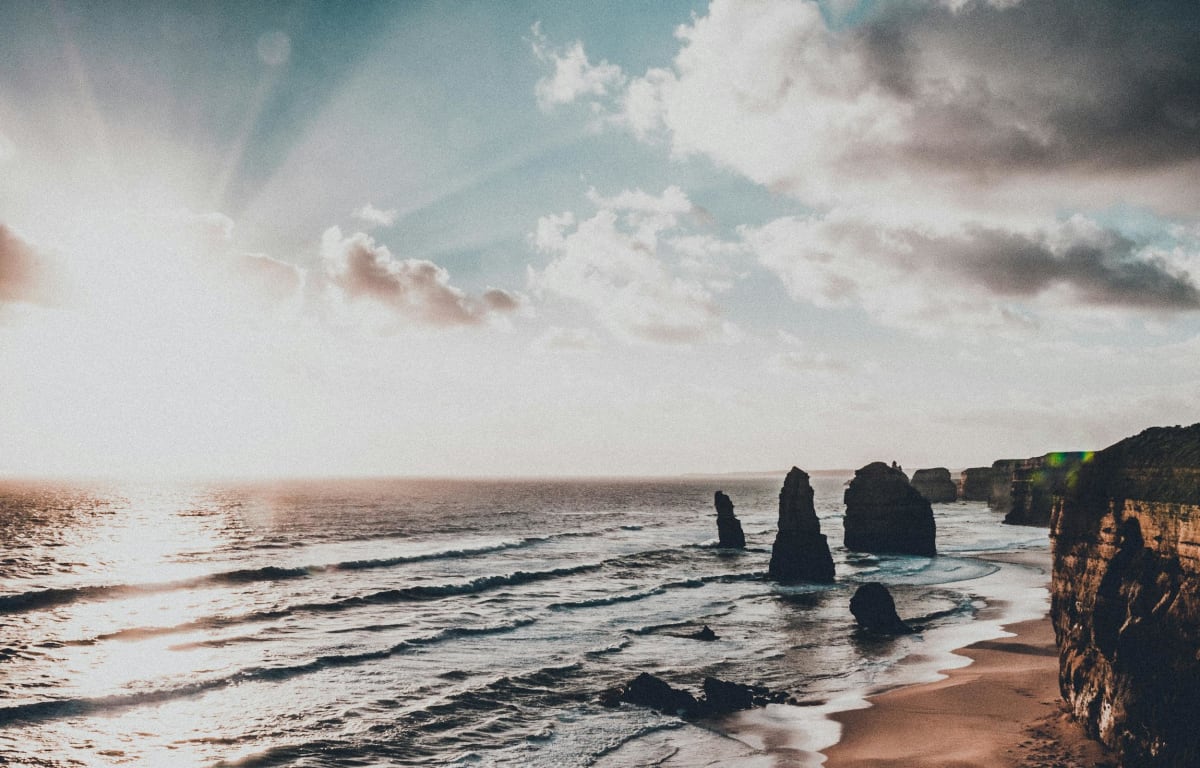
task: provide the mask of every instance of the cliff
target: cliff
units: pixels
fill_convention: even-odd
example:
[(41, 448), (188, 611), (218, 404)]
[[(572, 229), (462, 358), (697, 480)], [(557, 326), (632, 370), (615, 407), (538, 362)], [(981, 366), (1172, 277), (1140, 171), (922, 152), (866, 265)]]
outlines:
[(977, 467), (964, 470), (961, 474), (961, 490), (958, 497), (964, 501), (988, 501), (991, 490), (993, 473), (992, 467)]
[(846, 508), (844, 523), (846, 549), (879, 553), (895, 553), (933, 556), (935, 552), (935, 524), (930, 503), (913, 487), (900, 469), (880, 462), (874, 462), (858, 470), (844, 493)]
[(1076, 486), (1054, 508), (1051, 527), (1053, 550), (1052, 616), (1060, 655), (1060, 689), (1071, 710), (1090, 733), (1116, 751), (1124, 766), (1176, 768), (1200, 766), (1200, 657), (1200, 423), (1190, 427), (1154, 428), (1109, 447), (1079, 468)]
[(825, 534), (821, 534), (813, 502), (813, 493), (808, 474), (794, 466), (786, 477), (779, 496), (779, 508), (778, 529), (769, 566), (769, 577), (782, 582), (805, 581), (831, 582), (834, 578), (834, 565)]
[(1074, 486), (1080, 467), (1092, 458), (1092, 452), (1058, 452), (1023, 460), (1013, 470), (1010, 494), (1010, 504), (1004, 520), (1005, 524), (1047, 527), (1050, 523), (1051, 511), (1055, 498), (1063, 496)]
[(714, 500), (717, 516), (716, 520), (718, 529), (719, 542), (718, 546), (725, 548), (732, 548), (741, 549), (745, 547), (745, 538), (740, 522), (734, 514), (734, 506), (729, 496), (718, 490), (714, 495)]
[(1014, 471), (1022, 460), (1018, 459), (1005, 459), (995, 461), (992, 466), (991, 484), (989, 489), (987, 501), (990, 509), (1003, 514), (1007, 514), (1011, 507), (1011, 494)]
[(911, 485), (927, 500), (932, 503), (947, 503), (956, 501), (958, 494), (957, 486), (951, 477), (949, 470), (945, 468), (933, 468), (929, 469), (920, 469), (915, 472), (911, 480)]

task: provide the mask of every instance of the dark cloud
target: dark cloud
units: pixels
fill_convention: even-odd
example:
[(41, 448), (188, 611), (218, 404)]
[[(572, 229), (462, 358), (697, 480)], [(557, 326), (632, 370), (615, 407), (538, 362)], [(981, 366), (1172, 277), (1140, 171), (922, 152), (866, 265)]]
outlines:
[(963, 171), (1077, 168), (1096, 171), (1151, 169), (1200, 159), (1200, 2), (1089, 0), (1025, 0), (1003, 9), (977, 1), (956, 12), (938, 4), (903, 4), (887, 10), (856, 31), (854, 41), (877, 84), (913, 109), (910, 130), (898, 150), (916, 163)]
[(32, 247), (4, 225), (0, 223), (0, 302), (36, 302), (45, 300), (47, 286), (43, 260)]
[(936, 237), (910, 232), (901, 235), (914, 257), (934, 266), (939, 273), (950, 272), (979, 285), (997, 296), (1013, 298), (1032, 297), (1058, 286), (1070, 289), (1082, 304), (1176, 311), (1200, 309), (1200, 290), (1187, 273), (1174, 269), (1162, 259), (1142, 253), (1137, 243), (1114, 231), (1096, 228), (1085, 231), (1068, 225), (1058, 233), (1031, 235), (973, 226), (962, 236)]
[(372, 299), (410, 320), (433, 326), (475, 325), (485, 322), (490, 315), (511, 313), (520, 307), (521, 301), (517, 295), (498, 289), (488, 289), (480, 299), (470, 296), (450, 283), (447, 270), (428, 260), (394, 258), (388, 249), (362, 233), (344, 238), (336, 227), (326, 233), (323, 248), (329, 281), (351, 299)]

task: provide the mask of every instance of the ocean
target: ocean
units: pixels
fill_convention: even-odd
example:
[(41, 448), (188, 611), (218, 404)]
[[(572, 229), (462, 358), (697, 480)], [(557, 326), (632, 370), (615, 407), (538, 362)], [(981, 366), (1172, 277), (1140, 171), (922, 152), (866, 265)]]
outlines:
[[(27, 766), (567, 766), (820, 765), (820, 750), (839, 738), (829, 713), (863, 706), (866, 695), (895, 686), (937, 678), (937, 671), (967, 663), (952, 650), (1002, 634), (1001, 624), (1043, 616), (1048, 602), (1044, 569), (1002, 559), (1007, 552), (1047, 553), (1046, 530), (1005, 526), (982, 502), (935, 504), (939, 554), (936, 558), (852, 554), (841, 547), (842, 490), (850, 475), (813, 475), (816, 508), (838, 567), (836, 584), (780, 586), (765, 579), (783, 475), (597, 480), (437, 480), (391, 479), (200, 484), (0, 482), (0, 764)], [(697, 723), (634, 707), (605, 708), (597, 695), (645, 670), (697, 693), (705, 675), (789, 692), (797, 701)], [(847, 606), (856, 584), (882, 580), (919, 633), (893, 639), (870, 639), (857, 632)], [(745, 552), (717, 549), (713, 497), (716, 489), (730, 494), (748, 539)], [(685, 637), (706, 624), (719, 636), (711, 643)]]

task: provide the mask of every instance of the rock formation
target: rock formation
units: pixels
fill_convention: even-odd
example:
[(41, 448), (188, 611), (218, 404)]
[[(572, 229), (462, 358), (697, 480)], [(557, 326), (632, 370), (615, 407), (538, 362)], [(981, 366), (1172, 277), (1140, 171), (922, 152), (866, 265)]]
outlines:
[(965, 469), (961, 474), (961, 490), (958, 497), (964, 501), (988, 501), (991, 490), (993, 471), (992, 467), (978, 467)]
[(796, 703), (786, 692), (776, 692), (761, 686), (750, 686), (706, 676), (703, 682), (703, 698), (698, 698), (688, 691), (674, 687), (656, 676), (643, 672), (627, 684), (606, 690), (600, 696), (601, 704), (610, 707), (619, 706), (622, 702), (647, 707), (666, 714), (675, 714), (688, 719), (716, 716), (773, 703)]
[(1010, 505), (1004, 520), (1006, 524), (1047, 527), (1050, 521), (1051, 508), (1056, 497), (1062, 497), (1075, 482), (1080, 466), (1092, 457), (1092, 452), (1057, 452), (1025, 460), (1017, 464), (1013, 472), (1010, 495)]
[(779, 496), (778, 530), (773, 546), (769, 569), (769, 578), (784, 582), (807, 581), (831, 582), (834, 578), (834, 565), (826, 537), (821, 533), (813, 502), (813, 490), (809, 482), (809, 476), (801, 469), (793, 467), (786, 477)]
[(911, 627), (901, 620), (896, 611), (894, 600), (885, 586), (877, 582), (869, 582), (859, 587), (850, 601), (849, 608), (859, 626), (866, 631), (885, 635), (908, 634), (914, 631)]
[(992, 466), (991, 484), (988, 496), (988, 505), (991, 510), (1006, 515), (1011, 506), (1011, 495), (1013, 476), (1016, 467), (1021, 463), (1020, 459), (996, 460)]
[(951, 478), (949, 470), (945, 468), (918, 469), (912, 477), (911, 484), (925, 499), (932, 503), (947, 503), (956, 501), (958, 494), (957, 486)]
[(930, 503), (910, 484), (902, 471), (881, 462), (874, 462), (858, 470), (844, 493), (846, 509), (844, 520), (845, 545), (849, 550), (882, 553), (897, 553), (932, 556), (936, 553), (934, 520)]
[(717, 515), (717, 523), (720, 547), (744, 549), (745, 545), (745, 537), (739, 521), (734, 514), (734, 506), (730, 498), (721, 491), (716, 491), (714, 498)]
[(1200, 423), (1190, 427), (1154, 428), (1110, 446), (1079, 468), (1077, 485), (1054, 508), (1051, 530), (1053, 557), (1052, 614), (1060, 656), (1059, 686), (1070, 709), (1090, 733), (1116, 751), (1123, 765), (1174, 768), (1200, 765), (1200, 658), (1196, 655), (1200, 645)]

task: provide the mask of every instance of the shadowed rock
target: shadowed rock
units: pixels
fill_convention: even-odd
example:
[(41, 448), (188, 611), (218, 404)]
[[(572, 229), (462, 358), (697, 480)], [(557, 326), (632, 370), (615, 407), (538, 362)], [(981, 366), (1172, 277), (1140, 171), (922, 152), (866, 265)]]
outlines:
[(1079, 467), (1077, 481), (1055, 506), (1051, 522), (1053, 572), (1051, 613), (1059, 646), (1059, 684), (1069, 708), (1090, 734), (1118, 752), (1121, 765), (1179, 768), (1200, 766), (1200, 728), (1196, 728), (1200, 704), (1200, 485), (1200, 423), (1190, 427), (1152, 428), (1103, 450)]
[(1049, 526), (1051, 510), (1056, 498), (1061, 498), (1075, 485), (1080, 467), (1094, 456), (1091, 452), (1056, 452), (1022, 461), (1013, 470), (1010, 494), (1010, 504), (1004, 520), (1005, 524), (1045, 527)]
[(932, 503), (948, 503), (956, 501), (958, 495), (957, 486), (951, 478), (949, 470), (945, 468), (918, 469), (912, 477), (911, 484), (925, 499)]
[(884, 585), (877, 582), (869, 582), (859, 587), (851, 599), (849, 607), (859, 626), (866, 631), (887, 635), (909, 634), (915, 630), (901, 620), (896, 611), (894, 600)]
[(717, 515), (717, 524), (720, 547), (741, 549), (745, 547), (745, 537), (739, 521), (734, 514), (734, 506), (730, 498), (721, 491), (716, 491), (714, 499)]
[(703, 682), (703, 697), (699, 699), (689, 692), (672, 686), (656, 676), (643, 672), (627, 684), (606, 690), (600, 696), (601, 704), (610, 707), (618, 707), (622, 702), (647, 707), (666, 714), (674, 714), (689, 719), (716, 716), (773, 703), (795, 702), (786, 692), (776, 692), (761, 686), (751, 686), (727, 681), (712, 677), (706, 677)]
[(932, 556), (936, 553), (934, 520), (930, 503), (913, 487), (900, 469), (881, 462), (874, 462), (858, 470), (844, 493), (846, 508), (844, 520), (845, 535), (844, 542), (848, 550), (878, 553), (896, 553)]
[(1007, 514), (1011, 507), (1011, 497), (1013, 477), (1016, 469), (1021, 463), (1021, 459), (996, 460), (992, 466), (991, 485), (988, 496), (988, 505), (991, 510), (1003, 514)]
[(650, 708), (660, 712), (688, 717), (697, 716), (700, 712), (700, 704), (692, 694), (684, 690), (675, 688), (656, 676), (643, 672), (626, 685), (619, 699), (625, 702)]
[(809, 476), (801, 469), (793, 467), (786, 476), (779, 498), (778, 530), (773, 546), (769, 569), (770, 578), (783, 582), (807, 581), (830, 582), (834, 580), (834, 565), (826, 537), (820, 531), (820, 526), (813, 503), (813, 490), (809, 482)]
[(961, 491), (958, 499), (965, 501), (988, 501), (991, 490), (993, 473), (993, 467), (977, 467), (964, 470), (961, 474)]

